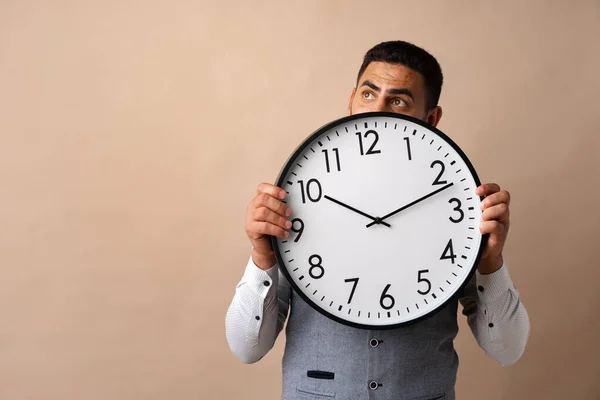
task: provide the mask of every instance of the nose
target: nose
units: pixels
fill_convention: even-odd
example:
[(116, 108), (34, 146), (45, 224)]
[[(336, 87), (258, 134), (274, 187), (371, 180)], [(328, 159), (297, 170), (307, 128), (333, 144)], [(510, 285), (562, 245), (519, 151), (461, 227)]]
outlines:
[(376, 101), (370, 104), (369, 111), (376, 112), (382, 112), (389, 111), (388, 106), (388, 105), (384, 96), (380, 96)]

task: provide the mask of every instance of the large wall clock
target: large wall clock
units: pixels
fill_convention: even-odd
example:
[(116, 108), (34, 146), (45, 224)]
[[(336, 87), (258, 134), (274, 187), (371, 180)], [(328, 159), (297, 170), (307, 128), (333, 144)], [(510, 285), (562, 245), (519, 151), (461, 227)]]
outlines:
[(288, 192), (286, 203), (292, 210), (290, 235), (287, 239), (271, 238), (279, 266), (297, 293), (316, 310), (341, 323), (360, 328), (373, 329), (393, 328), (419, 320), (441, 308), (469, 279), (477, 265), (486, 239), (479, 231), (481, 198), (474, 193), (480, 182), (475, 170), (463, 151), (444, 133), (414, 118), (398, 114), (377, 112), (352, 115), (332, 122), (320, 128), (301, 143), (286, 162), (275, 184)]

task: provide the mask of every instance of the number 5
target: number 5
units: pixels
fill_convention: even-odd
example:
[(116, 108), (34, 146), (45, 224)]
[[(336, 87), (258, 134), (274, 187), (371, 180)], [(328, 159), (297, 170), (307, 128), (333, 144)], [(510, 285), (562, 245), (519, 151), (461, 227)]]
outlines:
[(422, 274), (427, 273), (430, 271), (428, 270), (419, 270), (418, 273), (418, 283), (425, 282), (427, 283), (428, 287), (426, 291), (424, 291), (418, 290), (417, 292), (422, 295), (425, 295), (429, 293), (431, 289), (431, 284), (429, 280), (425, 278), (422, 278)]

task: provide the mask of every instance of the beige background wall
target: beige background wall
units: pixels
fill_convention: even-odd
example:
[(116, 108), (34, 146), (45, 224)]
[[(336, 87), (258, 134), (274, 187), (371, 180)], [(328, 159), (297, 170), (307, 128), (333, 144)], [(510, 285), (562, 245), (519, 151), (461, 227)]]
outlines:
[(599, 130), (600, 6), (597, 1), (428, 2), (264, 1), (42, 1), (34, 2), (2, 0), (0, 12), (0, 399), (275, 399), (279, 396), (284, 335), (261, 363), (245, 366), (227, 350), (223, 318), (250, 252), (243, 228), (245, 209), (259, 181), (273, 181), (291, 150), (318, 126), (343, 115), (363, 53), (381, 40), (405, 39), (427, 48), (440, 60), (446, 79), (441, 101), (445, 111), (440, 127), (464, 148), (484, 181), (496, 181), (513, 192), (512, 225), (506, 253), (512, 275), (531, 317), (532, 335), (526, 353), (516, 365), (504, 369), (485, 356), (475, 343), (462, 317), (457, 345), (461, 361), (457, 389), (460, 399), (600, 399), (600, 308), (598, 251), (600, 146)]

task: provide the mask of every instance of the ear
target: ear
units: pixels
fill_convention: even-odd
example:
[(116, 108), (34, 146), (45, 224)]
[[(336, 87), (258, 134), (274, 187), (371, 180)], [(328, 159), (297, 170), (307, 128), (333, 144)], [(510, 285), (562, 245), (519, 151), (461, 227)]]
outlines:
[(436, 107), (428, 111), (427, 116), (425, 120), (428, 124), (434, 127), (436, 127), (438, 124), (442, 116), (442, 109), (440, 106), (436, 106)]
[(352, 103), (356, 92), (356, 88), (353, 88), (350, 96), (348, 105), (347, 110), (347, 116), (352, 115)]

